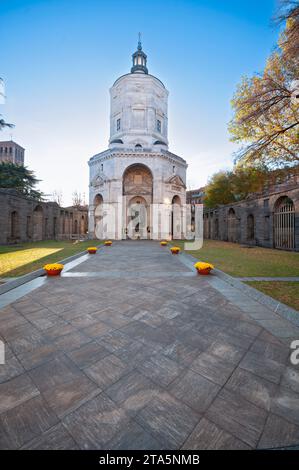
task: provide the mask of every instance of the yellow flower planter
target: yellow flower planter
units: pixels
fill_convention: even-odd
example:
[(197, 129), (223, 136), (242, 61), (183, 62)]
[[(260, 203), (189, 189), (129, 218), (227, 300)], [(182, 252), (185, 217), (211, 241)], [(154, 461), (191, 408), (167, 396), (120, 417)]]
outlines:
[(89, 254), (96, 254), (97, 250), (97, 247), (88, 247), (87, 250)]
[(160, 244), (162, 246), (167, 246), (168, 242), (166, 241), (161, 241)]
[(206, 275), (210, 274), (210, 271), (215, 268), (214, 267), (212, 264), (204, 262), (198, 262), (194, 264), (194, 266), (199, 274), (202, 275)]
[(173, 246), (175, 247), (171, 247), (170, 250), (172, 254), (179, 254), (181, 250), (180, 247), (179, 247)]
[(112, 245), (112, 241), (110, 240), (106, 240), (104, 243), (105, 246), (111, 246)]
[(47, 273), (48, 276), (59, 276), (64, 267), (64, 265), (59, 263), (52, 263), (50, 264), (46, 264), (43, 268)]

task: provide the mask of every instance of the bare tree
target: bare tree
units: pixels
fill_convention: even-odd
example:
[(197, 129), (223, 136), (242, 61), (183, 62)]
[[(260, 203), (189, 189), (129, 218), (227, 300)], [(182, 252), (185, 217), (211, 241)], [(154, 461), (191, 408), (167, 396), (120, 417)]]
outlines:
[(84, 205), (84, 196), (82, 196), (82, 194), (76, 190), (75, 190), (72, 195), (72, 203), (74, 207), (78, 207)]
[[(0, 104), (4, 104), (5, 100), (4, 87), (4, 83), (2, 78), (0, 76)], [(1, 113), (0, 116), (0, 131), (5, 128), (10, 128), (14, 127), (14, 125), (6, 122), (2, 117)]]
[(61, 190), (54, 190), (51, 196), (52, 201), (57, 203), (60, 206), (62, 206), (63, 200), (63, 195)]

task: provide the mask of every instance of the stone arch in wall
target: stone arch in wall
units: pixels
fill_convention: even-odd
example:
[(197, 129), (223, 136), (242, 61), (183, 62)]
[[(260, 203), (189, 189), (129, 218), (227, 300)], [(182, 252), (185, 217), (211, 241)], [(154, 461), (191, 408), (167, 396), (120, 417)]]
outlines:
[(151, 170), (146, 165), (139, 163), (133, 164), (126, 168), (123, 174), (123, 195), (132, 197), (133, 196), (142, 196), (146, 201), (150, 203), (152, 202), (153, 186), (153, 176)]
[(171, 235), (172, 239), (181, 239), (182, 229), (181, 205), (181, 200), (180, 196), (176, 195), (172, 197), (172, 201), (171, 222)]
[[(122, 180), (123, 184), (124, 208), (124, 237), (130, 237), (130, 233), (135, 238), (150, 238), (151, 230), (150, 209), (153, 199), (153, 176), (151, 170), (146, 165), (139, 163), (131, 165), (125, 169)], [(130, 228), (132, 224), (132, 216), (131, 212), (133, 204), (140, 204), (144, 205), (147, 216), (146, 215), (146, 220), (140, 222), (145, 226), (141, 227), (139, 223), (139, 231), (131, 230)], [(131, 222), (130, 227), (128, 224)]]
[(150, 207), (147, 203), (146, 199), (141, 196), (134, 196), (128, 201), (127, 212), (127, 226), (128, 232), (127, 234), (129, 238), (136, 238), (145, 239), (149, 237), (149, 229)]
[(85, 229), (85, 219), (84, 215), (81, 216), (80, 225), (80, 234), (85, 234), (86, 230)]
[(247, 217), (246, 231), (247, 231), (246, 237), (248, 241), (253, 241), (255, 238), (255, 222), (253, 214), (249, 214)]
[(103, 197), (99, 192), (94, 198), (93, 204), (94, 206), (94, 231), (97, 238), (102, 239), (104, 235), (104, 230), (103, 223), (104, 223), (103, 216), (104, 218), (103, 209)]
[(228, 241), (231, 242), (235, 243), (237, 240), (237, 220), (235, 210), (232, 208), (230, 208), (228, 212), (227, 225), (227, 227)]
[(57, 230), (57, 218), (58, 217), (54, 216), (53, 221), (53, 236), (55, 240), (57, 236), (58, 235)]
[(15, 210), (11, 212), (10, 217), (10, 239), (13, 241), (18, 239), (19, 237), (19, 215), (17, 211)]
[(295, 250), (295, 208), (293, 200), (286, 196), (281, 196), (275, 203), (274, 207), (273, 220), (274, 247), (280, 249), (291, 250)]
[(214, 215), (212, 211), (209, 215), (209, 238), (212, 239), (214, 238)]
[(216, 215), (214, 222), (214, 239), (219, 239), (219, 220), (217, 216)]
[(33, 239), (32, 238), (32, 217), (31, 215), (27, 215), (26, 220), (26, 238), (29, 240)]
[(208, 213), (205, 213), (203, 216), (203, 223), (204, 233), (204, 237), (206, 240), (209, 236), (208, 231)]
[(69, 234), (70, 236), (71, 228), (71, 219), (70, 215), (68, 211), (66, 211), (65, 214), (65, 229), (66, 237), (68, 238)]
[(37, 205), (34, 210), (33, 213), (33, 235), (32, 237), (33, 241), (39, 241), (43, 239), (43, 209), (41, 205)]

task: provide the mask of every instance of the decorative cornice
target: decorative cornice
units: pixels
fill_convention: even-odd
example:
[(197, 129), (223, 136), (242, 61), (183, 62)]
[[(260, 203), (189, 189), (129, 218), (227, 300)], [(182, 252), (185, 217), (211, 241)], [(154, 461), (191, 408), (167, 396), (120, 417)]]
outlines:
[(123, 149), (111, 150), (109, 149), (93, 156), (88, 162), (89, 166), (93, 166), (100, 162), (101, 162), (115, 158), (133, 158), (131, 157), (139, 158), (141, 157), (146, 159), (149, 158), (161, 158), (167, 160), (172, 163), (178, 164), (186, 168), (188, 167), (186, 161), (182, 158), (168, 151), (162, 149), (158, 152), (138, 151), (133, 151), (130, 149)]

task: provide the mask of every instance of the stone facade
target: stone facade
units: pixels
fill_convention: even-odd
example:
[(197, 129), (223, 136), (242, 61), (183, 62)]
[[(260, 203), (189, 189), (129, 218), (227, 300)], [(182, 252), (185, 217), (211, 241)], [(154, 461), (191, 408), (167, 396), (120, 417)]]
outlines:
[(3, 162), (8, 162), (13, 163), (19, 165), (24, 165), (24, 161), (25, 149), (18, 144), (13, 141), (0, 141), (0, 163)]
[(256, 245), (266, 247), (299, 251), (299, 175), (295, 175), (287, 181), (270, 188), (262, 194), (258, 194), (240, 202), (228, 205), (222, 206), (216, 209), (204, 209), (204, 237), (210, 239), (227, 241), (250, 245)]
[(51, 239), (68, 239), (85, 237), (87, 232), (88, 218), (88, 211), (87, 207), (75, 207), (61, 208), (56, 202), (41, 202), (27, 198), (10, 189), (0, 189), (0, 228), (0, 244), (10, 244), (24, 242), (37, 241)]
[[(147, 216), (146, 238), (154, 238), (150, 216), (150, 204), (171, 204), (175, 202), (183, 205), (186, 200), (186, 161), (168, 150), (168, 116), (167, 112), (168, 92), (162, 82), (157, 78), (149, 74), (146, 65), (146, 57), (139, 42), (137, 51), (133, 55), (133, 65), (131, 72), (117, 79), (110, 90), (110, 130), (109, 149), (94, 156), (89, 160), (90, 177), (89, 206), (89, 237), (94, 237), (96, 224), (99, 218), (96, 214), (100, 212), (100, 208), (107, 203), (114, 206), (116, 211), (121, 214), (121, 230), (109, 235), (113, 238), (127, 238), (127, 225), (130, 219), (130, 207), (135, 203), (145, 205)], [(143, 238), (142, 234), (136, 231), (136, 237)]]
[(202, 187), (200, 188), (186, 191), (186, 200), (187, 204), (203, 204), (204, 196), (205, 192), (204, 194), (205, 187)]

